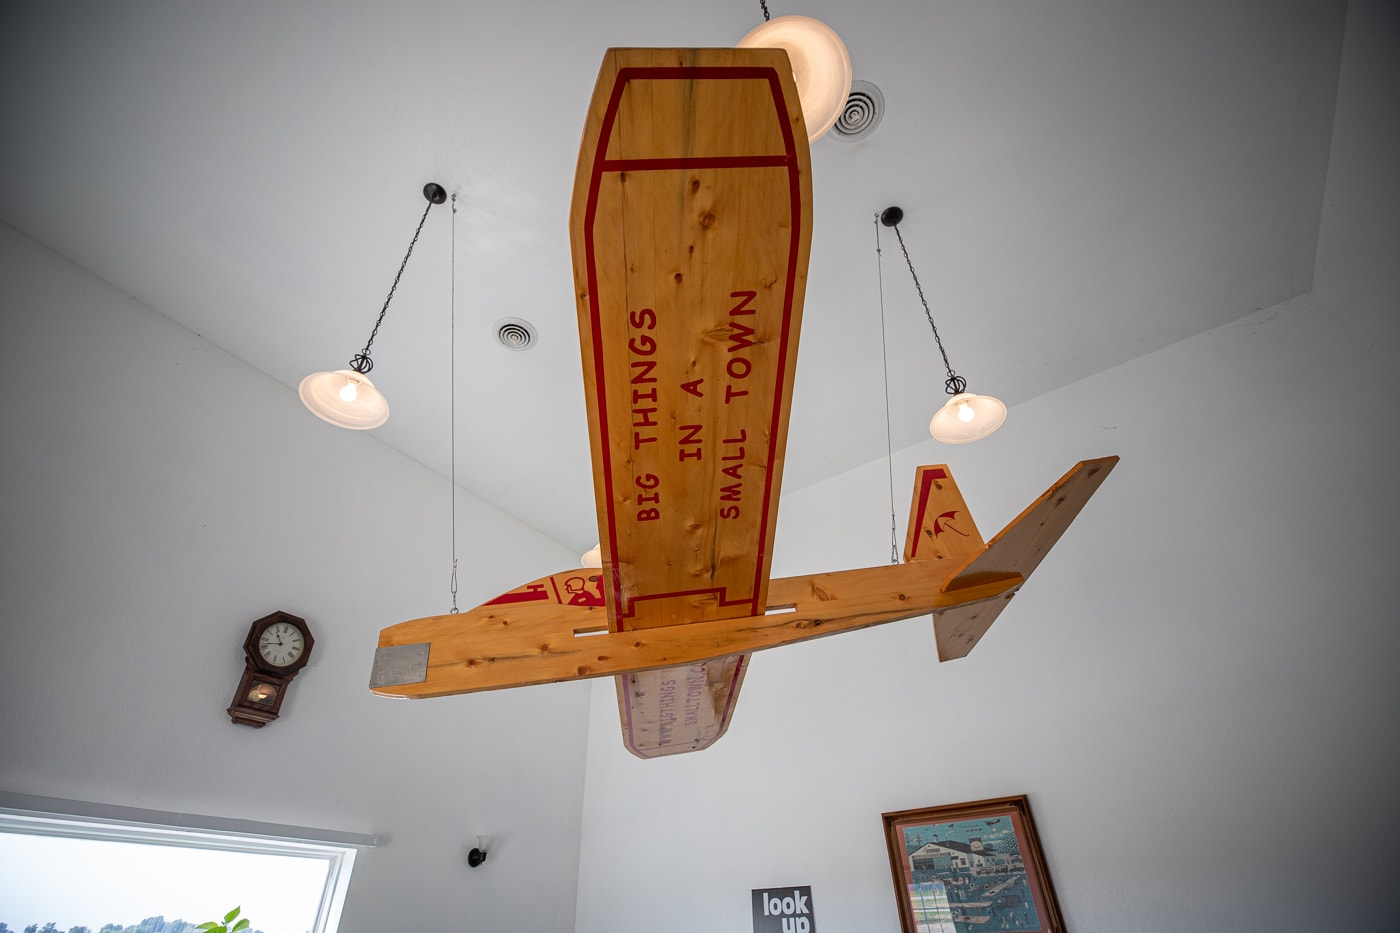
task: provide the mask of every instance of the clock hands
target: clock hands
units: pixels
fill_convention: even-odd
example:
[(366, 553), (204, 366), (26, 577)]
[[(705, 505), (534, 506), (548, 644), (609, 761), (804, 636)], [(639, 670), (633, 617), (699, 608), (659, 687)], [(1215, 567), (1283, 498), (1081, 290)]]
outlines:
[(274, 625), (264, 630), (259, 639), (259, 650), (266, 661), (278, 667), (291, 663), (301, 656), (307, 647), (301, 632), (293, 626), (283, 625)]

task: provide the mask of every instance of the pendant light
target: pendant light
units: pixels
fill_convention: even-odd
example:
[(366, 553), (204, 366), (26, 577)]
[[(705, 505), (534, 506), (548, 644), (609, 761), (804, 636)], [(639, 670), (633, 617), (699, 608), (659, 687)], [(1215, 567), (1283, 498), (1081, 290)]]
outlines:
[(894, 230), (942, 358), (947, 374), (945, 389), (950, 398), (934, 415), (930, 423), (930, 433), (936, 440), (951, 444), (967, 443), (990, 435), (1004, 422), (1007, 412), (1006, 406), (997, 398), (967, 392), (965, 379), (953, 370), (905, 245), (898, 224), (903, 220), (903, 210), (892, 205), (881, 213), (879, 223)]
[(388, 403), (367, 375), (374, 367), (370, 355), (372, 345), (431, 208), (446, 201), (446, 189), (435, 183), (429, 183), (423, 187), (423, 195), (428, 203), (421, 217), (371, 333), (363, 349), (350, 360), (348, 369), (314, 373), (303, 378), (297, 391), (304, 405), (319, 418), (339, 427), (355, 430), (372, 429), (385, 423), (389, 414)]
[(853, 74), (850, 56), (839, 35), (828, 25), (811, 17), (792, 15), (771, 19), (765, 0), (759, 0), (765, 21), (738, 41), (739, 48), (782, 48), (787, 51), (793, 68), (796, 86), (810, 143), (823, 135), (835, 124), (844, 109), (851, 91)]

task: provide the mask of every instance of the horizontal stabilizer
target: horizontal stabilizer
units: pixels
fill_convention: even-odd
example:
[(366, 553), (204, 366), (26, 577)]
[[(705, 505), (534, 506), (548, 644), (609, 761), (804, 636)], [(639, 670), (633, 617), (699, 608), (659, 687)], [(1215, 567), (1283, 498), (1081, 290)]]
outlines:
[(947, 592), (1014, 575), (1028, 578), (1097, 490), (1119, 460), (1117, 456), (1079, 462), (991, 540), (987, 548), (967, 562), (943, 588)]
[(974, 602), (961, 603), (946, 609), (934, 610), (933, 617), (935, 639), (939, 662), (947, 661), (965, 657), (978, 642), (1010, 601), (1015, 592), (1008, 592), (1002, 595)]
[[(1105, 479), (1119, 459), (1114, 456), (1079, 463), (998, 534), (982, 552), (974, 555), (943, 588), (949, 595), (1011, 575), (1028, 578)], [(961, 602), (933, 612), (935, 636), (940, 662), (966, 656), (1009, 602), (1012, 592), (996, 598), (973, 602)]]

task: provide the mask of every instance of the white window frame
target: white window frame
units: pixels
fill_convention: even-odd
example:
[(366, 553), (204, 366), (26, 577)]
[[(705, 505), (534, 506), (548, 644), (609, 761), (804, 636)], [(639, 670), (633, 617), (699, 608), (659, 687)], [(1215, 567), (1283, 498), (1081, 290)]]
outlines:
[(327, 862), (326, 876), (312, 933), (334, 933), (338, 928), (357, 852), (376, 846), (376, 836), (240, 820), (235, 820), (0, 792), (0, 832), (133, 843), (321, 859)]

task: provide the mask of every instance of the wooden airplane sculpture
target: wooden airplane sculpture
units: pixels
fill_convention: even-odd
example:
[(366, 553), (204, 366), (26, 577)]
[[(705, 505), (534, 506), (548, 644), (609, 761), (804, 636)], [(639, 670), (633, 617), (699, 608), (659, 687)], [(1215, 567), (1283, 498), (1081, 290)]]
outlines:
[(381, 630), (370, 686), (378, 695), (420, 698), (615, 674), (625, 746), (643, 759), (706, 748), (724, 734), (753, 651), (931, 613), (940, 661), (967, 654), (1113, 468), (1115, 457), (1079, 463), (997, 536), (984, 543), (946, 466), (919, 467), (903, 564), (768, 580), (809, 252), (812, 201), (807, 136), (787, 54), (777, 49), (612, 49), (606, 54), (591, 103), (580, 151), (571, 218), (572, 250), (603, 568), (566, 570), (526, 584), (468, 612), (407, 621)]

